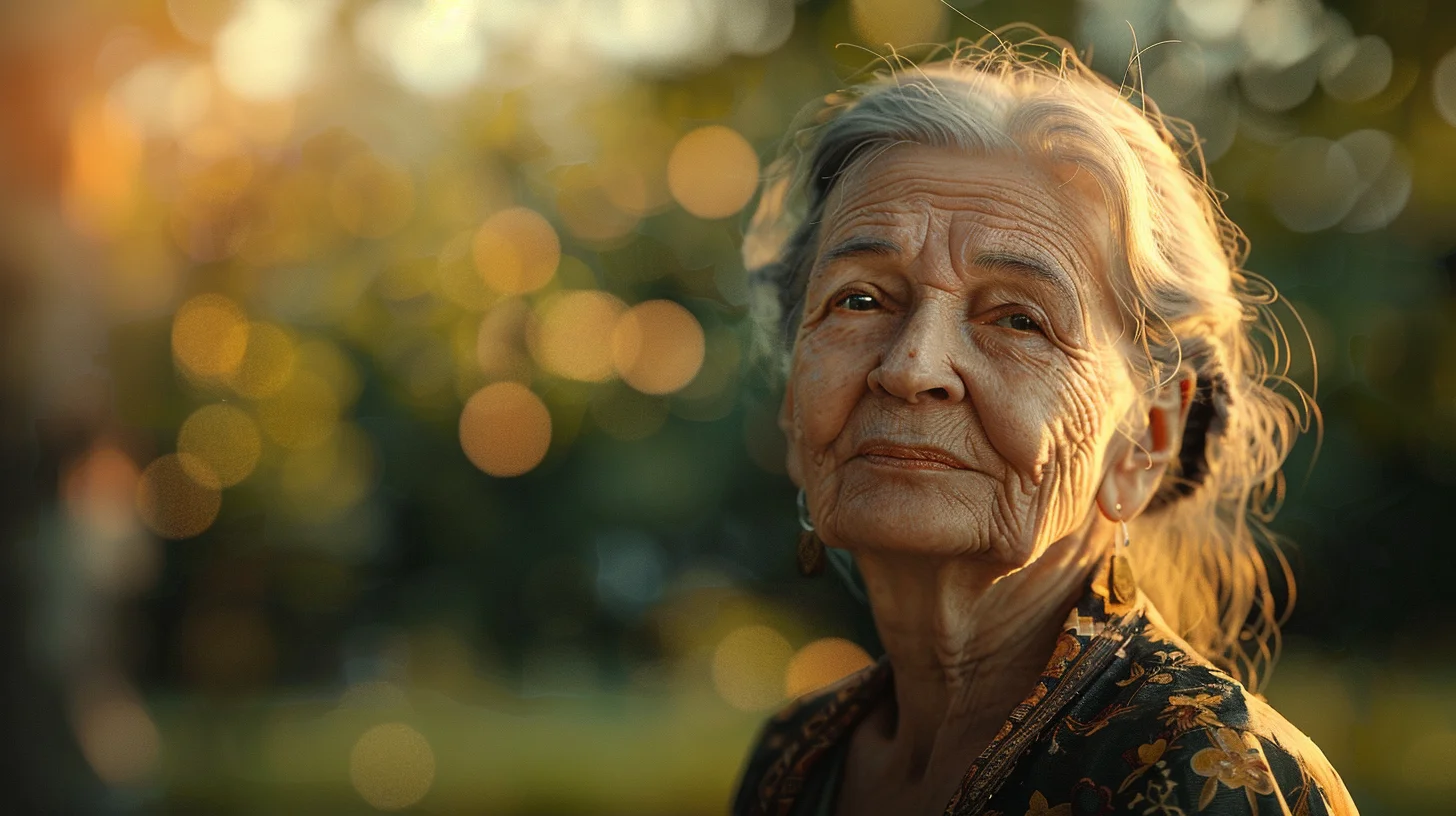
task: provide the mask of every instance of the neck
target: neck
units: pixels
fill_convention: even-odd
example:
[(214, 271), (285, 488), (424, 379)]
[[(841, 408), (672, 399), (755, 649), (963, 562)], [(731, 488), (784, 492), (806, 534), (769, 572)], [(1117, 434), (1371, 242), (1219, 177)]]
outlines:
[(1016, 569), (970, 557), (941, 557), (878, 551), (856, 553), (856, 560), (865, 580), (876, 624), (894, 670), (895, 710), (880, 718), (881, 737), (889, 742), (903, 773), (914, 779), (941, 759), (964, 766), (995, 734), (1011, 710), (1026, 697), (1049, 659), (1067, 613), (1085, 591), (1090, 573), (1110, 545), (1110, 532), (1094, 521), (1087, 528), (1056, 542), (1024, 568)]

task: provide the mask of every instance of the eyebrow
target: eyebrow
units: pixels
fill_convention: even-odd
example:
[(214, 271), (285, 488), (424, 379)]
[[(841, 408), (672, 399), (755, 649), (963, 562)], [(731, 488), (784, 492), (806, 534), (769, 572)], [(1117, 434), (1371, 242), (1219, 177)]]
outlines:
[(1063, 295), (1075, 304), (1079, 302), (1076, 289), (1067, 273), (1057, 264), (1033, 256), (1001, 251), (979, 253), (973, 257), (972, 263), (977, 266), (993, 269), (1022, 273), (1051, 284), (1062, 291)]
[(866, 237), (851, 237), (820, 255), (819, 265), (824, 266), (845, 258), (868, 255), (889, 256), (899, 255), (902, 251), (898, 244), (882, 238)]
[[(979, 253), (972, 258), (972, 264), (985, 268), (1021, 273), (1050, 284), (1056, 288), (1072, 303), (1080, 303), (1076, 288), (1067, 273), (1057, 264), (1034, 256), (1004, 251), (989, 251)], [(843, 259), (868, 255), (881, 256), (898, 256), (903, 252), (899, 245), (887, 239), (863, 236), (849, 238), (820, 255), (817, 265), (823, 267)]]

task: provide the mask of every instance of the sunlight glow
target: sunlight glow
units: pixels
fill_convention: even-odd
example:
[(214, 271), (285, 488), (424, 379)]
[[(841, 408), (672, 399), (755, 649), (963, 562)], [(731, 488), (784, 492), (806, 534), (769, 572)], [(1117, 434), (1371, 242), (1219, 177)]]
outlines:
[(462, 449), (473, 464), (484, 472), (494, 476), (505, 477), (521, 475), (535, 468), (545, 456), (551, 440), (551, 417), (544, 403), (528, 388), (515, 382), (499, 382), (482, 388), (466, 402), (459, 421), (459, 436)]
[(401, 810), (419, 802), (428, 793), (434, 782), (436, 767), (434, 753), (428, 741), (420, 732), (403, 723), (388, 723), (372, 727), (358, 738), (351, 749), (349, 759), (349, 776), (356, 791), (370, 806), (387, 811)]
[(788, 665), (785, 678), (785, 693), (791, 699), (824, 687), (872, 664), (872, 659), (860, 646), (846, 639), (829, 637), (811, 642), (794, 654)]
[(336, 0), (245, 0), (217, 35), (214, 55), (220, 80), (231, 90), (246, 99), (273, 100), (294, 96), (305, 88), (312, 78), (316, 56), (324, 51), (323, 40), (333, 19)]
[(709, 125), (689, 132), (680, 139), (668, 159), (667, 174), (669, 187), (673, 196), (686, 211), (705, 220), (725, 218), (739, 212), (753, 196), (758, 184), (759, 158), (745, 138), (731, 128), (719, 125)]
[(135, 501), (139, 517), (157, 535), (170, 539), (184, 539), (193, 537), (208, 529), (216, 518), (221, 506), (220, 484), (205, 462), (187, 453), (165, 455), (155, 460), (144, 469), (138, 482)]
[(612, 359), (618, 373), (629, 385), (646, 394), (668, 394), (679, 390), (692, 381), (703, 365), (706, 347), (705, 335), (701, 326), (691, 312), (676, 302), (664, 300), (653, 300), (632, 307), (618, 322), (612, 334), (611, 347)]
[(711, 670), (714, 687), (722, 698), (735, 708), (746, 711), (762, 711), (776, 706), (784, 699), (785, 669), (793, 654), (793, 649), (783, 635), (768, 626), (748, 625), (733, 630), (719, 642), (714, 651)]

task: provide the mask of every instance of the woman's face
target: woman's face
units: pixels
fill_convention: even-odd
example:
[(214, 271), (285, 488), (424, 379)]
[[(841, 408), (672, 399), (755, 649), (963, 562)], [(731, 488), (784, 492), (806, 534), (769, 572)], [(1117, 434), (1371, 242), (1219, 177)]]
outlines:
[(977, 556), (1020, 566), (1083, 523), (1091, 512), (1119, 423), (1136, 397), (1126, 364), (1128, 345), (1106, 277), (1114, 254), (1109, 217), (1095, 181), (1074, 169), (1007, 155), (972, 155), (950, 149), (900, 145), (846, 174), (828, 200), (815, 265), (810, 274), (781, 421), (789, 441), (789, 474), (805, 489), (816, 526), (826, 543), (853, 550), (887, 550)]

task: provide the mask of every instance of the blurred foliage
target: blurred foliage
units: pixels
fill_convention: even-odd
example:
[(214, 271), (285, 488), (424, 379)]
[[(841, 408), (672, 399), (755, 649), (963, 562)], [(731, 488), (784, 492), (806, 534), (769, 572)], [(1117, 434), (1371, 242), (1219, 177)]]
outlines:
[(1302, 318), (1310, 343), (1294, 338), (1290, 376), (1317, 392), (1323, 431), (1297, 448), (1278, 530), (1289, 537), (1301, 589), (1270, 698), (1324, 748), (1368, 813), (1422, 813), (1456, 804), (1456, 784), (1432, 758), (1456, 756), (1456, 711), (1450, 703), (1453, 561), (1449, 498), (1456, 476), (1456, 12), (1442, 3), (1304, 0), (844, 1), (260, 0), (67, 1), (5, 9), (1, 56), (14, 91), (0, 105), (6, 401), (7, 565), (17, 564), (5, 639), (18, 672), (11, 747), (35, 757), (15, 803), (64, 812), (721, 812), (746, 744), (765, 709), (861, 665), (877, 649), (867, 613), (832, 581), (802, 583), (793, 574), (794, 511), (770, 394), (745, 354), (746, 281), (737, 250), (759, 171), (799, 107), (873, 65), (884, 44), (944, 41), (1022, 19), (1074, 41), (1106, 75), (1142, 86), (1169, 113), (1192, 120), (1229, 212), (1252, 238), (1250, 268), (1274, 281)]

